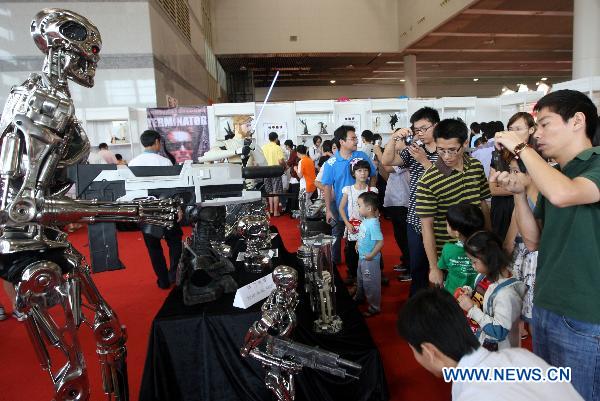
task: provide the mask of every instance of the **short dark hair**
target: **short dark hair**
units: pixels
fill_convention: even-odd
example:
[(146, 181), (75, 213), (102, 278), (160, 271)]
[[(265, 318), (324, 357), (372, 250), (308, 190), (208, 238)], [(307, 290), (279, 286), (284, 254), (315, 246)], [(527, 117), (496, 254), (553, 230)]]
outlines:
[(364, 141), (368, 142), (372, 142), (374, 139), (374, 135), (372, 131), (370, 130), (363, 130), (361, 137)]
[(479, 207), (472, 204), (464, 203), (450, 206), (446, 214), (446, 219), (449, 225), (452, 229), (457, 231), (466, 238), (470, 237), (474, 233), (483, 230), (485, 222), (483, 213)]
[(503, 248), (502, 240), (498, 236), (492, 232), (484, 231), (478, 231), (472, 235), (465, 241), (464, 248), (466, 253), (477, 258), (483, 262), (487, 268), (487, 272), (486, 276), (493, 281), (496, 281), (499, 277), (503, 268), (509, 266), (510, 262), (510, 258)]
[(438, 123), (434, 129), (433, 135), (434, 139), (450, 139), (455, 138), (459, 140), (459, 143), (463, 144), (467, 140), (468, 136), (468, 129), (465, 123), (457, 119), (444, 119)]
[(123, 159), (122, 155), (118, 153), (116, 155), (115, 153), (115, 158), (119, 161)]
[(290, 139), (288, 139), (284, 141), (284, 146), (287, 146), (291, 148), (291, 149), (295, 149), (295, 146), (292, 140)]
[(307, 147), (304, 145), (298, 145), (296, 148), (296, 152), (300, 154), (306, 155), (308, 151)]
[(430, 343), (439, 349), (443, 354), (456, 361), (478, 349), (480, 345), (468, 324), (463, 312), (454, 298), (448, 291), (438, 288), (422, 289), (411, 297), (400, 311), (398, 321), (398, 329), (400, 334), (418, 353), (422, 353), (422, 343)]
[(375, 134), (374, 133), (373, 138), (374, 141), (381, 140), (383, 139), (381, 135), (379, 134)]
[(274, 142), (278, 139), (278, 134), (275, 132), (270, 132), (268, 136), (269, 140), (269, 141)]
[(368, 191), (359, 195), (358, 199), (362, 199), (362, 200), (366, 206), (372, 207), (374, 211), (378, 211), (379, 199), (378, 194), (374, 192)]
[(333, 143), (331, 140), (326, 140), (322, 142), (322, 151), (325, 152), (330, 152), (332, 151), (332, 147)]
[(440, 122), (439, 114), (437, 110), (430, 107), (423, 107), (411, 115), (410, 121), (411, 125), (420, 120), (424, 119), (428, 121), (432, 124), (436, 124)]
[(369, 162), (363, 159), (358, 159), (355, 164), (350, 163), (350, 170), (352, 177), (355, 177), (355, 171), (359, 169), (367, 169), (369, 172), (369, 177), (371, 174), (371, 167)]
[(334, 138), (337, 142), (337, 146), (339, 147), (339, 141), (342, 140), (346, 141), (348, 132), (356, 132), (356, 131), (355, 127), (348, 125), (343, 125), (339, 127), (334, 131)]
[(314, 136), (312, 140), (314, 145), (316, 145), (317, 141), (319, 140), (323, 141), (322, 140), (321, 136), (317, 135), (315, 136)]
[(108, 147), (107, 143), (100, 143), (98, 146), (99, 149), (108, 149)]
[(473, 133), (478, 134), (480, 133), (480, 124), (478, 122), (474, 122), (470, 124), (470, 128)]
[(160, 135), (157, 131), (151, 130), (146, 130), (141, 134), (140, 139), (140, 143), (141, 141), (142, 146), (147, 147), (153, 146), (157, 139), (158, 140), (160, 141), (161, 136)]
[(597, 108), (588, 96), (578, 91), (565, 89), (549, 93), (540, 99), (534, 107), (534, 112), (539, 112), (544, 108), (548, 108), (552, 112), (559, 114), (565, 123), (578, 112), (582, 112), (585, 116), (586, 122), (586, 135), (592, 142), (595, 147), (599, 139), (596, 137), (596, 133), (598, 122)]

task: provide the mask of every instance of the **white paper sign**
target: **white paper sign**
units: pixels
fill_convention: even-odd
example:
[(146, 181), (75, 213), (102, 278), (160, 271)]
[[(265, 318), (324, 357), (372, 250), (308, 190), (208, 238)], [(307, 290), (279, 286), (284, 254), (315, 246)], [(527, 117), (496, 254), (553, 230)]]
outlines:
[(272, 278), (272, 274), (269, 274), (261, 278), (238, 289), (235, 295), (233, 306), (240, 308), (245, 309), (268, 297), (275, 288), (275, 285)]
[(269, 141), (268, 137), (271, 132), (276, 132), (281, 143), (283, 143), (287, 138), (288, 131), (287, 130), (287, 122), (279, 122), (277, 123), (263, 123), (263, 136), (265, 143), (268, 143)]

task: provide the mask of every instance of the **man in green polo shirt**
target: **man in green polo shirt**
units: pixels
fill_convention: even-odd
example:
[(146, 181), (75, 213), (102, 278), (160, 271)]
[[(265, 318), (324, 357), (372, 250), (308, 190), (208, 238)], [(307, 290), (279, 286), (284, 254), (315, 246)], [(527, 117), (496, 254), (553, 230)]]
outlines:
[(514, 194), (519, 232), (538, 243), (539, 252), (535, 286), (533, 316), (533, 351), (553, 366), (567, 366), (571, 368), (573, 385), (586, 401), (600, 401), (600, 147), (592, 147), (600, 138), (595, 137), (598, 124), (597, 110), (592, 101), (581, 92), (570, 90), (559, 90), (543, 97), (536, 105), (538, 127), (534, 135), (543, 157), (555, 159), (559, 168), (550, 167), (541, 156), (511, 132), (496, 133), (496, 146), (505, 148), (521, 159), (540, 194), (534, 214), (528, 206), (521, 175), (498, 172), (490, 178)]
[(491, 195), (489, 187), (482, 164), (476, 159), (465, 154), (468, 136), (468, 129), (463, 121), (456, 119), (444, 119), (436, 125), (433, 134), (436, 144), (439, 158), (420, 178), (417, 185), (416, 198), (416, 213), (422, 221), (423, 243), (429, 264), (429, 280), (435, 285), (441, 286), (443, 282), (443, 273), (438, 267), (438, 258), (445, 243), (453, 240), (446, 229), (446, 214), (450, 206), (465, 203), (481, 206), (487, 228), (490, 223), (489, 209), (486, 201)]

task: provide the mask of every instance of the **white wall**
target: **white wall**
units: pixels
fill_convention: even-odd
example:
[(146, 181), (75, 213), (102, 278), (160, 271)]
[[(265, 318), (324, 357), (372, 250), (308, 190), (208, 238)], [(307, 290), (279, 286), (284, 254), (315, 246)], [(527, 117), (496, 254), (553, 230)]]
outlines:
[[(370, 52), (398, 51), (397, 10), (398, 0), (256, 0), (249, 1), (231, 0), (215, 0), (214, 4), (215, 38), (215, 53), (220, 54), (274, 53), (293, 52), (364, 52), (366, 48)], [(289, 42), (290, 35), (298, 36), (298, 42)]]
[(96, 75), (96, 85), (92, 88), (84, 88), (71, 82), (70, 86), (76, 107), (98, 107), (127, 105), (133, 107), (155, 106), (156, 102), (152, 56), (152, 45), (148, 31), (148, 4), (144, 2), (118, 2), (118, 8), (113, 7), (107, 2), (27, 2), (21, 3), (9, 2), (0, 5), (0, 107), (3, 107), (11, 87), (23, 83), (31, 72), (38, 72), (42, 69), (43, 55), (35, 45), (30, 35), (29, 26), (35, 14), (40, 10), (52, 7), (69, 9), (89, 18), (98, 28), (101, 34), (103, 43), (101, 58)]

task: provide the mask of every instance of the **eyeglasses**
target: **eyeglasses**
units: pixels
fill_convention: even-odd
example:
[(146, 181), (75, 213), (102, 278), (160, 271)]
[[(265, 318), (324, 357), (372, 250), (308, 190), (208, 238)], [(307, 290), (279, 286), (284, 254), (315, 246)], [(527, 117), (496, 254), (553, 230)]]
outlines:
[(455, 149), (438, 149), (437, 151), (438, 155), (443, 156), (443, 155), (454, 156), (458, 154), (462, 147), (462, 145)]
[(432, 126), (433, 128), (433, 124), (427, 127), (417, 128), (413, 128), (412, 130), (414, 134), (418, 134), (423, 133), (430, 129)]

